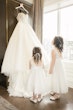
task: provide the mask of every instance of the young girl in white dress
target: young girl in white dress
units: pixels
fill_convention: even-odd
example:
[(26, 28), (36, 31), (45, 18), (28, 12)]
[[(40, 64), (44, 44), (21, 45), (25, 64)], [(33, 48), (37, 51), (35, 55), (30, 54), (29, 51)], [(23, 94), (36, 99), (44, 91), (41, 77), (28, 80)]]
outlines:
[(59, 99), (60, 98), (60, 94), (63, 93), (64, 93), (68, 92), (68, 88), (66, 83), (65, 74), (63, 68), (62, 62), (62, 58), (63, 44), (63, 38), (58, 36), (56, 36), (53, 41), (52, 43), (54, 47), (52, 50), (51, 55), (51, 59), (49, 71), (49, 74), (51, 74), (51, 91), (50, 89), (51, 93), (50, 92), (51, 96), (50, 99), (53, 100)]
[(35, 47), (33, 48), (32, 57), (29, 63), (30, 73), (30, 75), (28, 79), (27, 88), (28, 93), (29, 93), (31, 98), (29, 99), (33, 102), (36, 103), (41, 101), (43, 96), (47, 94), (47, 92), (50, 92), (48, 91), (47, 90), (48, 87), (47, 86), (46, 73), (45, 73), (43, 64), (42, 57), (41, 49), (39, 47)]

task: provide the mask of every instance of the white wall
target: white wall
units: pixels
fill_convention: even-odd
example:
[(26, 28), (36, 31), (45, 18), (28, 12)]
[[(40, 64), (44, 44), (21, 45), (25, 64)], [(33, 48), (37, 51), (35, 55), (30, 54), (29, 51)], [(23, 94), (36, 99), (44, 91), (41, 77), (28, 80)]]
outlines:
[(70, 62), (66, 61), (64, 61), (65, 72), (67, 76), (67, 80), (68, 84), (69, 87), (73, 88), (73, 62), (68, 61)]

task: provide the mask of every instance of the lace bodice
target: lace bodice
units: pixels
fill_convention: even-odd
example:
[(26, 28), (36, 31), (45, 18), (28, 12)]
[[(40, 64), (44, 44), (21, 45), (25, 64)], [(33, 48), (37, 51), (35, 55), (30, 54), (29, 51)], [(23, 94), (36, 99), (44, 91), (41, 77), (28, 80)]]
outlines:
[(18, 13), (17, 18), (18, 21), (27, 21), (28, 19), (28, 14), (20, 13)]

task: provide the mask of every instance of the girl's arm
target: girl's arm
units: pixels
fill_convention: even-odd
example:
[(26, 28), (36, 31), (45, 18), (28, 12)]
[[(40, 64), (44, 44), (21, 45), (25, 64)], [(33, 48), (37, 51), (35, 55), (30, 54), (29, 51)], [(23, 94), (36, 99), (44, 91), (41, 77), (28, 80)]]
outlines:
[(31, 69), (31, 61), (29, 61), (29, 69)]
[(53, 71), (54, 66), (56, 58), (55, 50), (52, 50), (51, 55), (52, 57), (50, 65), (49, 73), (52, 73)]

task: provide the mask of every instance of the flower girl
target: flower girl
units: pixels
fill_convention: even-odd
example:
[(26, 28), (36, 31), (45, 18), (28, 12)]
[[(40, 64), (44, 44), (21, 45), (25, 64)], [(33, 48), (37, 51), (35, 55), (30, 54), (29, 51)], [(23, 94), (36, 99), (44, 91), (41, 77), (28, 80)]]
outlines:
[(43, 96), (47, 94), (47, 89), (48, 87), (47, 86), (46, 73), (45, 73), (43, 64), (42, 57), (41, 49), (38, 47), (34, 47), (32, 53), (32, 57), (29, 63), (30, 73), (27, 84), (27, 89), (29, 94), (31, 94), (30, 101), (34, 102), (35, 103), (40, 102), (42, 100)]

